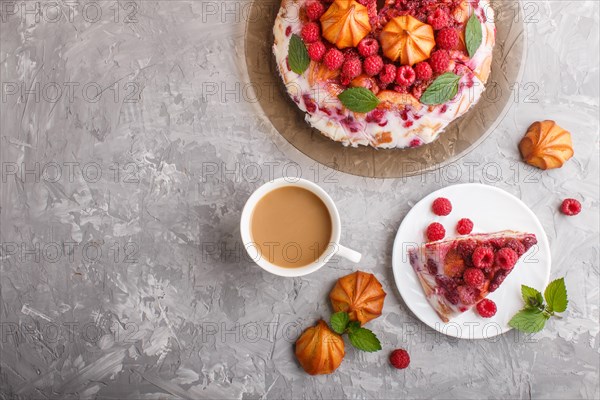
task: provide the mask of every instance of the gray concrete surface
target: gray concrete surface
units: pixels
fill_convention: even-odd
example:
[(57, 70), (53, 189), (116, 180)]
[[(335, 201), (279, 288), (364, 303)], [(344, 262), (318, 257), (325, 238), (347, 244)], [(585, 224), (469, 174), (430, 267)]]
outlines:
[[(344, 175), (314, 163), (285, 142), (257, 114), (244, 86), (243, 31), (247, 2), (229, 1), (122, 1), (41, 2), (37, 22), (33, 2), (1, 2), (0, 69), (2, 88), (0, 151), (2, 166), (1, 191), (0, 398), (91, 398), (114, 399), (204, 398), (258, 399), (293, 398), (599, 398), (599, 282), (598, 3), (594, 1), (525, 1), (528, 42), (525, 76), (515, 89), (514, 105), (496, 130), (470, 154), (442, 170), (409, 179), (377, 180)], [(493, 340), (465, 341), (437, 335), (412, 316), (396, 290), (391, 270), (391, 247), (398, 224), (414, 203), (437, 188), (460, 182), (481, 182), (498, 186), (521, 198), (539, 216), (552, 245), (552, 278), (565, 275), (571, 303), (564, 319), (550, 322), (543, 332), (527, 337), (510, 332)], [(343, 243), (364, 252), (360, 268), (374, 272), (388, 293), (383, 316), (370, 324), (383, 341), (383, 352), (368, 354), (351, 350), (335, 375), (316, 377), (305, 375), (293, 357), (293, 343), (300, 331), (331, 312), (326, 296), (335, 280), (356, 268), (344, 260), (336, 260), (317, 274), (287, 280), (264, 273), (245, 258), (239, 237), (238, 220), (244, 201), (259, 184), (284, 174), (301, 176), (321, 184), (338, 203), (344, 228)], [(521, 163), (516, 144), (530, 123), (538, 119), (553, 119), (573, 133), (575, 157), (560, 169), (543, 173)], [(386, 362), (388, 351), (399, 346), (409, 349), (413, 364), (405, 371), (392, 370)], [(564, 196), (582, 200), (583, 213), (568, 219), (556, 211)]]

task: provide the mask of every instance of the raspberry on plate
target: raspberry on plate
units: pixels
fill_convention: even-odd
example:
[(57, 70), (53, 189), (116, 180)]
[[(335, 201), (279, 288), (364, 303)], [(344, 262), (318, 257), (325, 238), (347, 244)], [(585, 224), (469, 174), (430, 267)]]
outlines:
[(431, 66), (426, 62), (424, 61), (417, 64), (416, 65), (414, 69), (415, 69), (416, 78), (420, 80), (427, 80), (431, 79), (433, 72)]
[(470, 219), (466, 218), (463, 218), (458, 221), (456, 229), (459, 234), (462, 235), (466, 235), (472, 232), (473, 227), (473, 223)]
[(497, 306), (496, 305), (492, 300), (488, 299), (483, 299), (477, 304), (476, 308), (479, 315), (484, 318), (489, 318), (495, 315), (497, 310)]
[(485, 277), (481, 269), (475, 268), (467, 268), (463, 274), (463, 280), (470, 286), (476, 288), (481, 288), (485, 280)]
[(463, 240), (459, 242), (457, 246), (457, 250), (460, 256), (466, 261), (471, 259), (473, 253), (477, 246), (477, 244), (474, 240), (468, 239), (467, 240)]
[(447, 71), (449, 66), (450, 61), (448, 52), (444, 50), (438, 50), (433, 52), (430, 59), (429, 63), (433, 71), (437, 73), (443, 73)]
[(403, 65), (397, 69), (396, 78), (396, 83), (403, 86), (407, 87), (413, 84), (416, 78), (414, 69), (407, 65)]
[(441, 197), (435, 199), (432, 204), (432, 210), (436, 215), (441, 216), (445, 216), (449, 215), (452, 210), (452, 205), (450, 201), (446, 198)]
[(410, 357), (407, 351), (403, 349), (396, 349), (391, 353), (389, 358), (390, 362), (395, 368), (400, 369), (404, 369), (408, 367), (410, 363)]
[(310, 22), (303, 26), (301, 32), (301, 36), (305, 43), (312, 43), (318, 41), (321, 37), (320, 33), (320, 29), (319, 25), (313, 22)]
[(508, 239), (505, 244), (505, 247), (510, 248), (515, 251), (515, 252), (519, 257), (525, 253), (526, 249), (524, 245), (519, 241), (514, 239)]
[(343, 65), (344, 61), (344, 57), (341, 51), (335, 48), (330, 48), (332, 49), (328, 50), (324, 57), (324, 62), (326, 66), (329, 70), (334, 71), (338, 69)]
[(317, 21), (322, 16), (325, 11), (324, 7), (320, 1), (313, 1), (306, 6), (306, 14), (308, 18), (312, 21)]
[(312, 43), (308, 46), (308, 50), (309, 58), (314, 61), (318, 62), (321, 61), (326, 51), (326, 47), (321, 41), (317, 41), (317, 42)]
[(509, 270), (513, 268), (517, 261), (519, 257), (516, 252), (512, 248), (504, 247), (497, 251), (495, 257), (495, 261), (496, 265), (503, 269)]
[(426, 233), (427, 239), (431, 242), (440, 240), (444, 238), (445, 236), (445, 230), (442, 224), (438, 223), (439, 222), (435, 222), (430, 224), (427, 228)]
[(459, 41), (459, 37), (457, 31), (453, 28), (444, 28), (437, 33), (436, 38), (436, 43), (440, 49), (451, 50), (455, 49), (458, 45)]
[(568, 216), (572, 216), (576, 215), (580, 213), (582, 208), (581, 203), (577, 200), (572, 198), (568, 198), (564, 200), (563, 201), (560, 208), (560, 209), (562, 213)]
[(371, 55), (373, 56), (368, 56), (365, 60), (363, 64), (363, 68), (366, 74), (370, 76), (374, 76), (378, 74), (382, 70), (383, 66), (383, 61), (381, 57), (377, 55)]
[(485, 246), (478, 246), (473, 252), (472, 257), (472, 261), (474, 266), (481, 269), (488, 268), (492, 266), (494, 262), (494, 253), (491, 247)]
[(379, 44), (377, 40), (373, 38), (364, 38), (359, 42), (358, 46), (358, 50), (360, 54), (364, 57), (368, 57), (377, 54), (377, 53), (379, 49)]

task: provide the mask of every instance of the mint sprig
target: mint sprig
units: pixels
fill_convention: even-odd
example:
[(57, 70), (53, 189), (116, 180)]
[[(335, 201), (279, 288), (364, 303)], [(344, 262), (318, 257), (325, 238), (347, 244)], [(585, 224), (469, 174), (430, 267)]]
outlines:
[(437, 77), (421, 96), (420, 102), (427, 105), (433, 105), (442, 104), (452, 99), (457, 93), (461, 77), (451, 72), (447, 72)]
[(474, 11), (467, 23), (465, 33), (465, 41), (468, 53), (470, 58), (472, 58), (480, 46), (482, 42), (482, 29), (481, 24)]
[(377, 107), (380, 101), (370, 90), (362, 87), (348, 88), (338, 95), (339, 99), (346, 108), (354, 112), (365, 113), (370, 111)]
[[(546, 287), (544, 294), (533, 288), (523, 285), (521, 287), (521, 292), (525, 305), (509, 322), (509, 326), (523, 332), (532, 333), (539, 332), (544, 328), (546, 321), (553, 317), (560, 317), (554, 314), (566, 311), (568, 300), (564, 277), (553, 281)], [(545, 299), (547, 304), (543, 304)]]
[(374, 352), (382, 349), (381, 343), (374, 333), (369, 329), (361, 327), (359, 321), (350, 321), (349, 314), (343, 311), (334, 313), (331, 317), (330, 322), (331, 329), (341, 335), (345, 333), (347, 334), (351, 344), (357, 349), (368, 352)]
[(349, 323), (349, 314), (345, 312), (337, 312), (332, 315), (330, 319), (330, 323), (332, 330), (339, 334), (343, 334), (345, 330)]
[(288, 60), (291, 70), (296, 73), (300, 75), (307, 69), (310, 63), (310, 60), (306, 46), (302, 40), (297, 34), (293, 34), (290, 39), (288, 51)]

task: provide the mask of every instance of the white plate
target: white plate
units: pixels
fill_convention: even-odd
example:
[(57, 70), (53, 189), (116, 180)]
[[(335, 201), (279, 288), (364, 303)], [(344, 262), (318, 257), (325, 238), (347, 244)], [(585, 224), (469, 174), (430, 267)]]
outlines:
[[(541, 224), (533, 212), (519, 199), (501, 189), (481, 184), (460, 184), (441, 189), (425, 197), (412, 208), (401, 223), (394, 243), (392, 263), (396, 284), (404, 301), (412, 312), (423, 322), (432, 328), (446, 335), (467, 339), (491, 338), (510, 330), (508, 322), (523, 306), (520, 290), (521, 283), (543, 291), (549, 280), (551, 265), (551, 256), (548, 240)], [(512, 271), (498, 289), (487, 297), (496, 303), (498, 310), (494, 317), (485, 319), (477, 315), (474, 308), (445, 323), (439, 317), (426, 298), (421, 285), (408, 259), (407, 252), (409, 246), (421, 246), (425, 240), (424, 233), (428, 225), (433, 222), (439, 222), (446, 228), (446, 238), (459, 236), (454, 229), (460, 218), (470, 218), (474, 224), (473, 233), (488, 233), (506, 230), (516, 230), (535, 234), (539, 242), (520, 258)], [(453, 209), (450, 215), (444, 217), (436, 216), (431, 210), (432, 202), (439, 197), (446, 197), (451, 201)]]

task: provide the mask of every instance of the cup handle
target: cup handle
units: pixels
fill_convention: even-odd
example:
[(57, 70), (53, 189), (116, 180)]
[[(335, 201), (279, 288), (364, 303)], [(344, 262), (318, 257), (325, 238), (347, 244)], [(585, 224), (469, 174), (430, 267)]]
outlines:
[(356, 263), (360, 262), (362, 256), (361, 253), (346, 247), (338, 244), (338, 248), (337, 255), (338, 255), (354, 263)]

